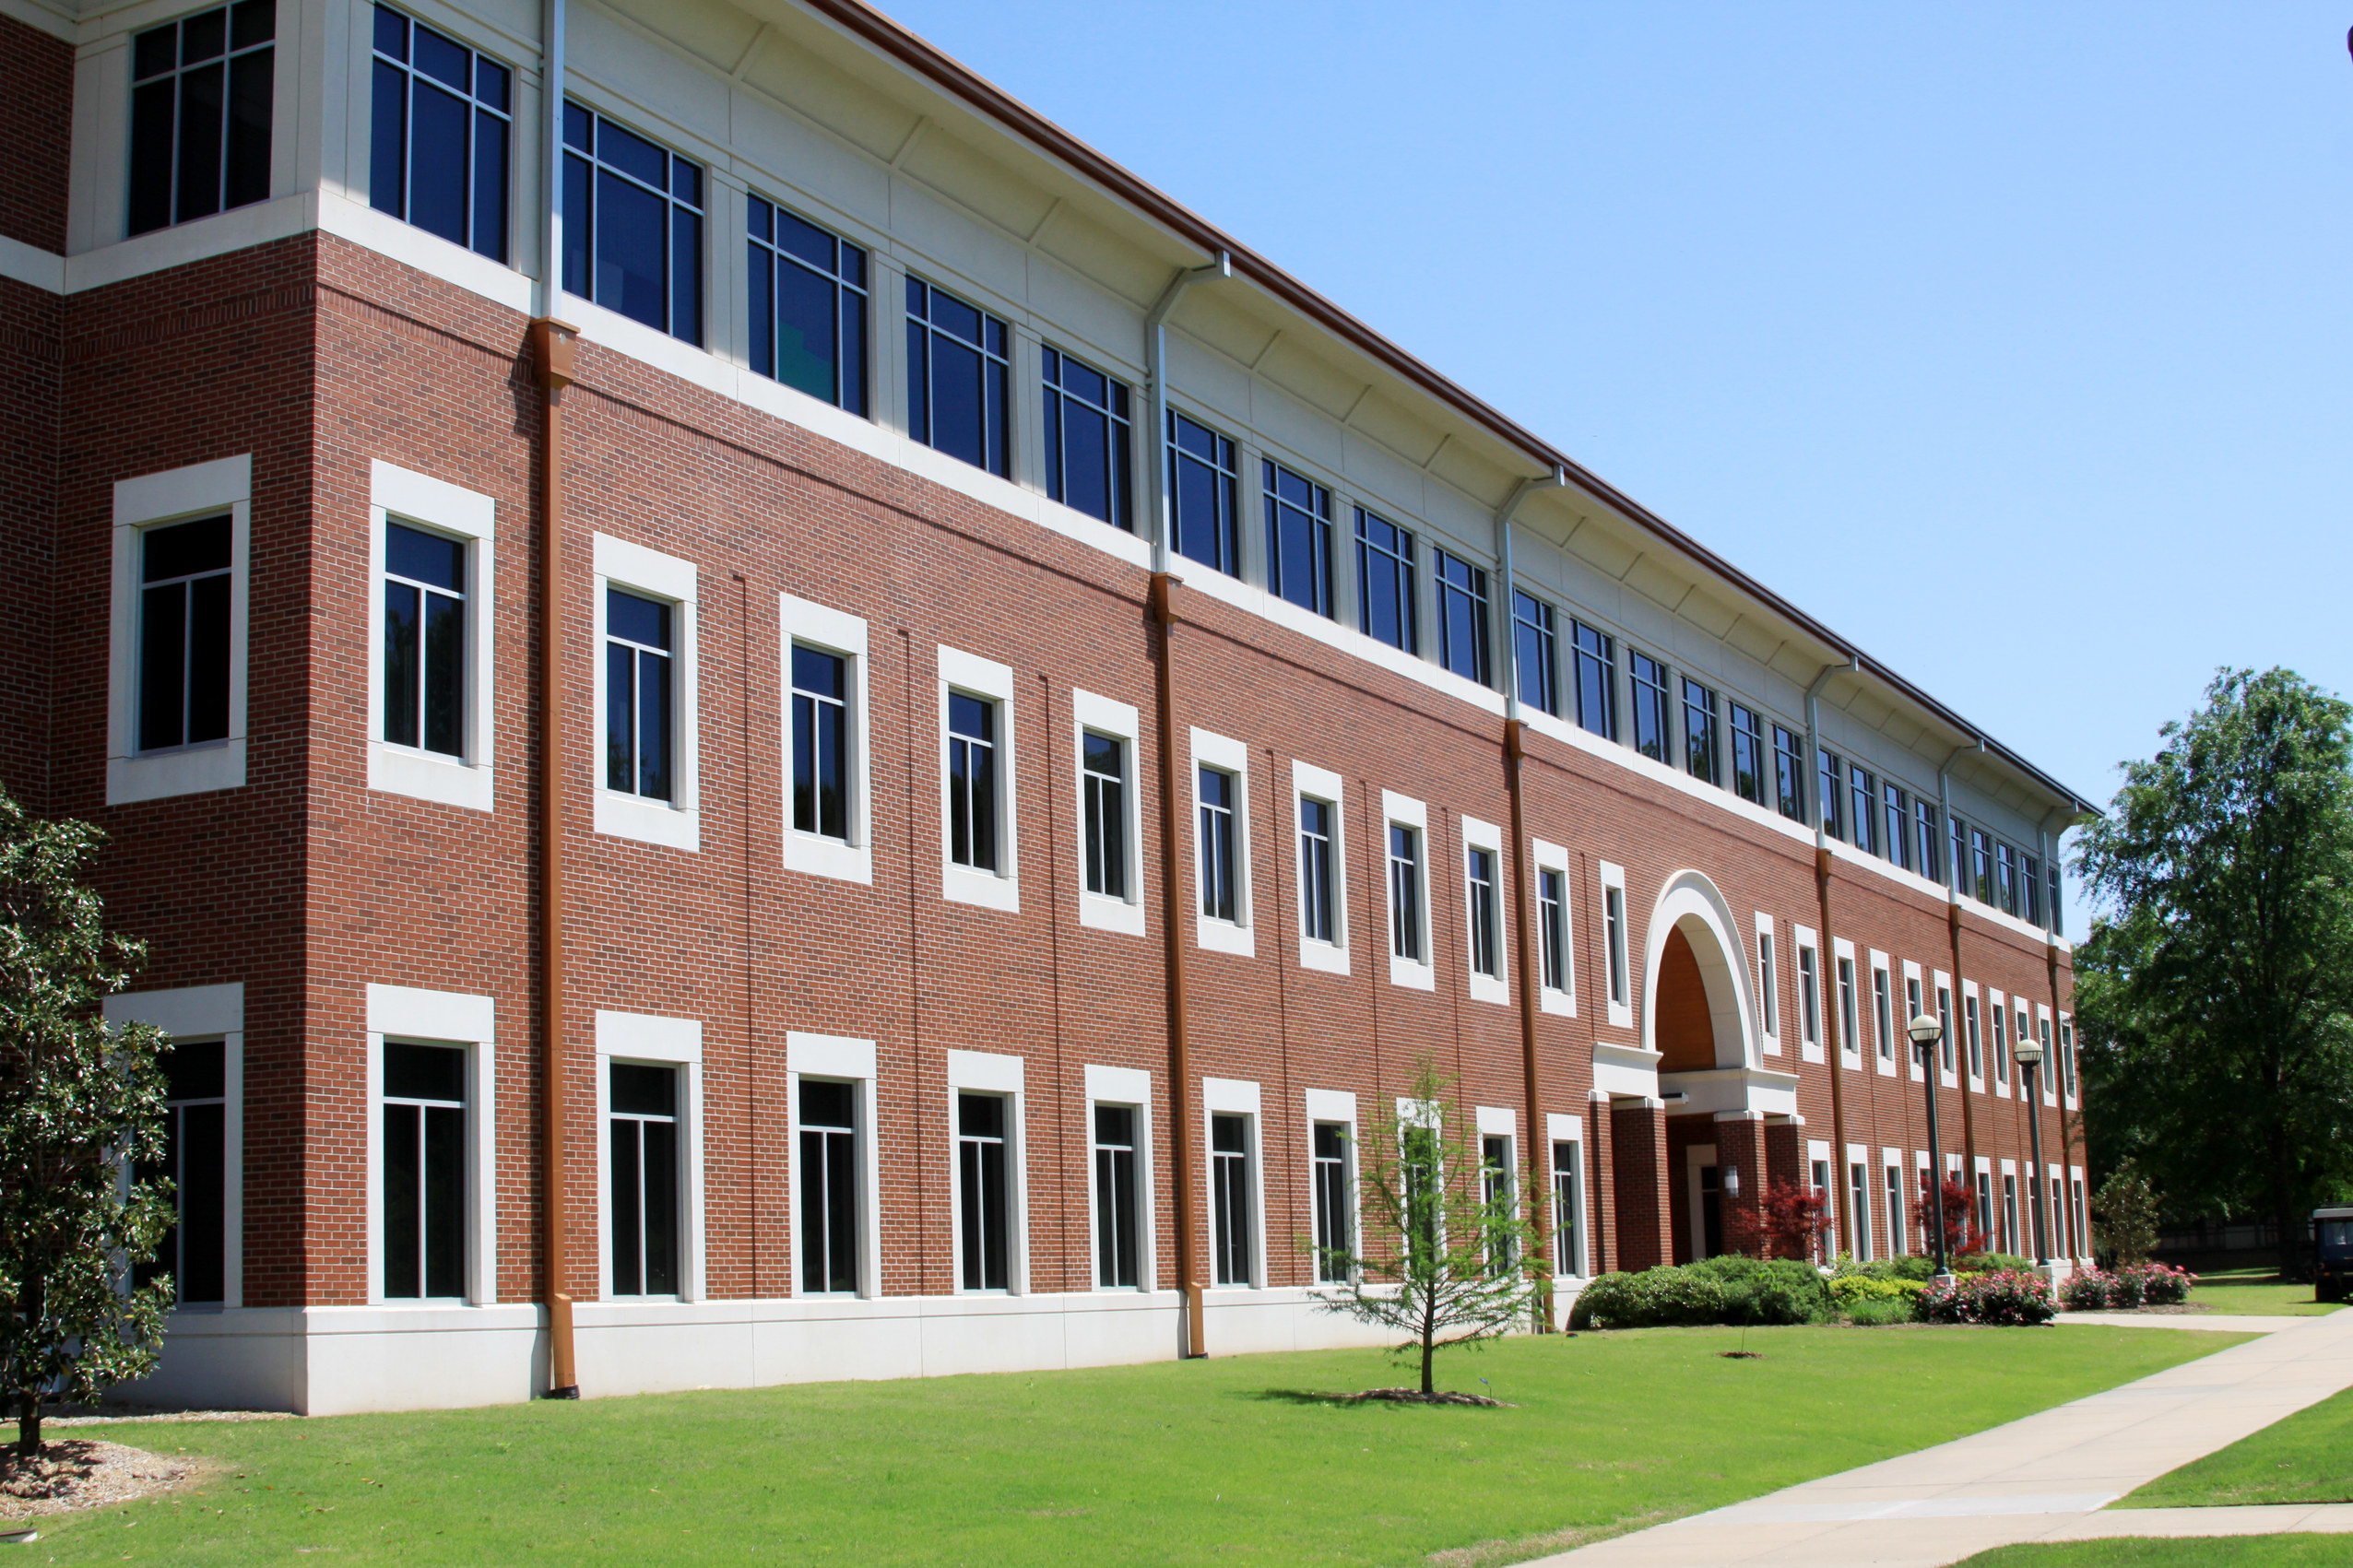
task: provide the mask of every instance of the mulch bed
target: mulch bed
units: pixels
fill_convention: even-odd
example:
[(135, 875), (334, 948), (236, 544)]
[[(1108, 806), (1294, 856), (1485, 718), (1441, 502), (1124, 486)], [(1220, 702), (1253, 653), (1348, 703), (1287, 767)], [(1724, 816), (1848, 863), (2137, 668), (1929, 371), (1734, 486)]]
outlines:
[(1425, 1394), (1417, 1389), (1392, 1387), (1366, 1390), (1352, 1394), (1334, 1394), (1323, 1397), (1335, 1402), (1351, 1403), (1379, 1401), (1406, 1404), (1468, 1406), (1502, 1409), (1518, 1407), (1487, 1397), (1459, 1392), (1446, 1391)]
[(176, 1486), (195, 1474), (197, 1463), (186, 1458), (167, 1457), (121, 1444), (86, 1439), (65, 1439), (45, 1443), (41, 1456), (30, 1460), (19, 1459), (12, 1446), (0, 1451), (0, 1521), (12, 1521), (127, 1502)]

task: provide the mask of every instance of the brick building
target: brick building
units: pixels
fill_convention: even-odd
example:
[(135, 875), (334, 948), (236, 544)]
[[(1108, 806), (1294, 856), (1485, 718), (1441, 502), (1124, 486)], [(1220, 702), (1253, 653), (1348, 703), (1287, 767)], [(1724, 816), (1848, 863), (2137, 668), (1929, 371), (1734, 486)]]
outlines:
[[(200, 9), (0, 0), (12, 161), (0, 175), (0, 335), (8, 452), (0, 781), (33, 810), (105, 825), (104, 891), (153, 963), (112, 1011), (172, 1032), (177, 1309), (152, 1396), (334, 1411), (716, 1385), (1083, 1363), (1345, 1342), (1359, 1331), (1312, 1311), (1313, 1255), (1354, 1226), (1352, 1142), (1429, 1054), (1450, 1074), (1539, 1230), (1556, 1315), (1592, 1273), (1704, 1255), (1780, 1180), (1829, 1189), (1840, 1250), (1920, 1250), (1908, 1204), (1930, 1161), (1922, 1069), (1900, 1037), (1909, 1015), (1951, 1020), (1935, 1071), (1943, 1149), (2001, 1245), (2082, 1254), (2082, 1169), (2054, 836), (2087, 808), (2074, 794), (1804, 613), (1201, 220), (853, 0), (554, 0), (528, 5), (254, 0)], [(2037, 1105), (2010, 1058), (2019, 1034), (2050, 1048)]]

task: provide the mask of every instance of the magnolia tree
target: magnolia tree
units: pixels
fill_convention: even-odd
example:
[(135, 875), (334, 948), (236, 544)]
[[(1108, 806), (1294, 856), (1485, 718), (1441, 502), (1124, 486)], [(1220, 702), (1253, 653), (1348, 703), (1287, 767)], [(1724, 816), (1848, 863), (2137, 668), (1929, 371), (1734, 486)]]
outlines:
[(165, 1083), (158, 1057), (169, 1042), (150, 1025), (109, 1030), (100, 1015), (103, 997), (122, 989), (145, 959), (141, 944), (104, 931), (101, 901), (78, 878), (102, 835), (86, 823), (35, 821), (0, 793), (0, 1401), (18, 1414), (19, 1456), (39, 1455), (43, 1400), (95, 1400), (114, 1384), (152, 1371), (172, 1286), (168, 1277), (134, 1288), (130, 1270), (151, 1258), (174, 1217), (169, 1183), (136, 1179), (137, 1166), (160, 1161), (165, 1151)]
[(1438, 1350), (1498, 1338), (1529, 1316), (1535, 1285), (1524, 1262), (1532, 1232), (1518, 1211), (1521, 1173), (1487, 1165), (1473, 1125), (1431, 1059), (1424, 1056), (1402, 1108), (1381, 1116), (1357, 1151), (1362, 1233), (1352, 1246), (1319, 1249), (1322, 1277), (1342, 1281), (1318, 1293), (1318, 1307), (1391, 1330), (1401, 1337), (1392, 1350), (1400, 1358), (1419, 1355), (1421, 1395), (1434, 1397), (1433, 1361)]

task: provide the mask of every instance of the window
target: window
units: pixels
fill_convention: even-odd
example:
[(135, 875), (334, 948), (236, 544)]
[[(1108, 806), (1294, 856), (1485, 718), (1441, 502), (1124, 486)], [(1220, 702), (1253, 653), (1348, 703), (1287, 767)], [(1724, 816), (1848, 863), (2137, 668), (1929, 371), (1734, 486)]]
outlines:
[(1496, 853), (1492, 849), (1472, 846), (1467, 850), (1468, 936), (1472, 973), (1499, 979), (1501, 971), (1496, 907)]
[(1990, 1235), (1993, 1232), (1995, 1219), (1992, 1205), (1991, 1173), (1981, 1168), (1976, 1173), (1977, 1199), (1977, 1226), (1982, 1232)]
[(1203, 916), (1237, 925), (1241, 916), (1237, 888), (1237, 855), (1236, 813), (1241, 798), (1236, 775), (1222, 769), (1204, 765), (1199, 769), (1200, 857), (1200, 875)]
[(1664, 665), (1638, 651), (1628, 650), (1631, 678), (1633, 747), (1641, 754), (1661, 763), (1668, 762), (1671, 733), (1667, 676)]
[(1554, 717), (1560, 716), (1555, 617), (1553, 607), (1524, 593), (1513, 591), (1514, 653), (1519, 701)]
[(1940, 1028), (1941, 1074), (1947, 1079), (1953, 1079), (1956, 1071), (1956, 1044), (1951, 994), (1948, 986), (1939, 983), (1936, 988), (1937, 1017)]
[[(395, 523), (385, 524), (383, 629), (383, 738), (386, 743), (458, 757), (465, 752), (467, 640), (466, 630), (467, 545), (461, 541)], [(226, 572), (219, 577), (225, 599)]]
[(1169, 441), (1171, 548), (1176, 554), (1230, 575), (1238, 574), (1236, 524), (1238, 477), (1234, 442), (1172, 410)]
[(1970, 891), (1971, 884), (1969, 880), (1967, 825), (1960, 818), (1947, 814), (1948, 844), (1954, 888), (1965, 895)]
[(1542, 986), (1554, 991), (1567, 992), (1567, 873), (1562, 869), (1545, 867), (1538, 868), (1537, 882), (1539, 967)]
[(1389, 829), (1389, 909), (1393, 958), (1417, 963), (1423, 962), (1420, 834), (1419, 829), (1392, 821)]
[(1836, 1223), (1830, 1185), (1831, 1167), (1828, 1160), (1817, 1158), (1810, 1161), (1811, 1187), (1823, 1202), (1825, 1212), (1832, 1216), (1832, 1228), (1821, 1232), (1815, 1247), (1815, 1262), (1827, 1263), (1837, 1248)]
[(175, 1222), (164, 1234), (151, 1261), (136, 1266), (133, 1282), (142, 1286), (159, 1276), (171, 1275), (177, 1304), (218, 1304), (225, 1300), (227, 1222), (227, 1095), (225, 1045), (221, 1041), (175, 1041), (161, 1062), (166, 1082), (163, 1157), (160, 1162), (141, 1162), (136, 1174), (141, 1181), (167, 1180), (172, 1183)]
[(1890, 974), (1884, 965), (1874, 963), (1872, 973), (1874, 995), (1874, 1019), (1878, 1057), (1883, 1064), (1893, 1065), (1897, 1032), (1892, 1014)]
[(2053, 1048), (2053, 1040), (2050, 1019), (2045, 1015), (2037, 1020), (2037, 1036), (2042, 1050), (2042, 1060), (2040, 1069), (2041, 1091), (2046, 1102), (2055, 1099), (2059, 1067)]
[(800, 1290), (802, 1294), (853, 1293), (858, 1289), (858, 1167), (855, 1084), (802, 1076), (798, 1087)]
[(1738, 702), (1729, 703), (1732, 790), (1742, 798), (1760, 807), (1765, 805), (1767, 782), (1763, 722), (1755, 712)]
[(1005, 323), (948, 293), (910, 277), (906, 284), (907, 411), (910, 436), (919, 442), (1000, 477), (1011, 477), (1007, 427), (1010, 332)]
[(1337, 831), (1335, 806), (1330, 802), (1303, 796), (1299, 800), (1300, 820), (1300, 902), (1303, 936), (1310, 940), (1334, 944), (1338, 938), (1335, 913), (1334, 841)]
[(1582, 1201), (1579, 1190), (1579, 1146), (1575, 1140), (1555, 1139), (1552, 1145), (1552, 1179), (1554, 1260), (1555, 1273), (1565, 1276), (1581, 1274), (1581, 1231)]
[(1320, 1283), (1345, 1283), (1349, 1277), (1348, 1261), (1354, 1250), (1349, 1152), (1351, 1140), (1346, 1125), (1334, 1122), (1316, 1122), (1312, 1131), (1312, 1154), (1315, 1244), (1317, 1250), (1317, 1280)]
[(1278, 597), (1327, 618), (1333, 614), (1331, 497), (1329, 490), (1270, 461), (1262, 465), (1268, 560), (1268, 586)]
[(1220, 1114), (1211, 1115), (1212, 1179), (1213, 1208), (1213, 1280), (1217, 1285), (1242, 1286), (1253, 1284), (1253, 1208), (1249, 1164), (1249, 1118), (1242, 1114)]
[(1878, 808), (1876, 778), (1870, 772), (1858, 765), (1850, 767), (1849, 773), (1852, 804), (1851, 821), (1853, 844), (1860, 851), (1868, 854), (1876, 852), (1874, 825)]
[(1817, 753), (1818, 789), (1823, 830), (1831, 838), (1844, 838), (1841, 823), (1841, 805), (1843, 763), (1836, 754), (1824, 749)]
[(137, 33), (133, 38), (128, 234), (136, 235), (263, 200), (269, 195), (275, 15), (274, 0), (242, 0)]
[(1821, 1045), (1820, 997), (1816, 950), (1813, 946), (1802, 943), (1798, 949), (1798, 964), (1801, 991), (1802, 1042), (1810, 1051), (1818, 1052)]
[(1773, 727), (1776, 800), (1778, 809), (1785, 818), (1803, 823), (1807, 820), (1803, 762), (1803, 742), (1797, 733), (1776, 724)]
[(790, 650), (794, 831), (847, 843), (849, 835), (848, 723), (849, 658), (824, 649), (794, 642)]
[(384, 1270), (382, 1294), (387, 1299), (459, 1298), (467, 1294), (467, 1143), (466, 1052), (463, 1048), (388, 1042), (383, 1046), (382, 1169)]
[(1924, 799), (1915, 799), (1913, 806), (1913, 831), (1914, 857), (1912, 867), (1918, 874), (1933, 881), (1942, 881), (1941, 864), (1938, 850), (1941, 836), (1937, 830), (1937, 807)]
[(1622, 886), (1611, 885), (1604, 889), (1604, 915), (1610, 999), (1613, 1008), (1631, 1008), (1628, 969), (1625, 893)]
[(673, 798), (674, 692), (673, 680), (673, 606), (610, 586), (607, 592), (606, 786), (618, 792), (667, 802)]
[(1140, 1281), (1139, 1224), (1140, 1220), (1137, 1107), (1098, 1104), (1093, 1109), (1097, 1286), (1107, 1289), (1136, 1288)]
[(1870, 1191), (1865, 1164), (1850, 1161), (1849, 1168), (1850, 1198), (1852, 1209), (1853, 1228), (1853, 1254), (1858, 1261), (1869, 1261), (1871, 1257)]
[(1686, 677), (1682, 682), (1686, 771), (1695, 777), (1711, 784), (1720, 783), (1719, 762), (1720, 743), (1718, 732), (1717, 693)]
[[(1908, 961), (1905, 983), (1906, 1008), (1902, 1021), (1908, 1042), (1910, 1020), (1922, 1016), (1922, 998), (1921, 981)], [(1914, 1078), (1924, 1076), (1925, 1064), (1916, 1047), (1910, 1051)]]
[(1614, 741), (1617, 738), (1614, 639), (1579, 621), (1572, 621), (1572, 636), (1575, 651), (1579, 725), (1589, 731)]
[(1448, 671), (1483, 685), (1491, 684), (1487, 572), (1441, 548), (1433, 553), (1438, 611), (1439, 663)]
[(1979, 998), (1974, 993), (1964, 995), (1963, 1002), (1969, 1076), (1973, 1079), (1983, 1079), (1984, 1069), (1980, 1024)]
[(1995, 906), (1996, 897), (1992, 856), (1992, 840), (1982, 830), (1973, 827), (1969, 830), (1970, 880), (1969, 890), (1977, 901), (1990, 907)]
[(2087, 1257), (2091, 1254), (2084, 1179), (2080, 1175), (2071, 1174), (2069, 1181), (2072, 1196), (2072, 1207), (2076, 1242), (2076, 1256)]
[(1906, 1231), (1904, 1188), (1900, 1165), (1891, 1163), (1885, 1167), (1885, 1210), (1888, 1233), (1888, 1250), (1891, 1257), (1902, 1257), (1908, 1251)]
[[(675, 1067), (613, 1061), (609, 1067), (609, 1185), (612, 1291), (618, 1296), (674, 1295), (680, 1291), (678, 1072)], [(804, 1220), (806, 1217), (807, 1175), (804, 1172)]]
[(2005, 1011), (2002, 999), (1998, 994), (1988, 996), (1988, 1007), (1991, 1026), (1994, 1077), (2004, 1087), (2008, 1081), (2008, 1057)]
[(997, 703), (983, 698), (951, 690), (948, 699), (948, 774), (950, 856), (952, 865), (993, 873), (999, 869), (997, 789)]
[(575, 102), (564, 106), (563, 286), (566, 290), (655, 329), (698, 346), (703, 342), (701, 296), (704, 219), (704, 169)]
[(2061, 896), (2063, 873), (2055, 859), (2048, 867), (2046, 875), (2050, 928), (2054, 935), (2064, 935), (2063, 908)]
[(1053, 348), (1042, 349), (1046, 478), (1048, 497), (1121, 529), (1133, 531), (1130, 512), (1132, 450), (1129, 387)]
[(1489, 1274), (1502, 1277), (1517, 1265), (1518, 1256), (1510, 1222), (1518, 1217), (1510, 1138), (1492, 1135), (1481, 1138), (1483, 1204), (1491, 1227), (1486, 1247)]
[(1861, 1046), (1858, 1015), (1857, 984), (1854, 959), (1846, 953), (1836, 957), (1836, 968), (1839, 1007), (1839, 1024), (1841, 1031), (1840, 1045), (1843, 1055), (1860, 1055)]
[(2004, 1208), (2003, 1212), (2004, 1232), (2003, 1251), (2014, 1254), (2019, 1252), (2020, 1229), (2017, 1182), (2015, 1174), (2005, 1172), (2003, 1177)]
[(2076, 1065), (2074, 1032), (2071, 1021), (2063, 1019), (2060, 1025), (2060, 1055), (2063, 1095), (2072, 1100), (2077, 1095)]
[(1410, 654), (1418, 652), (1417, 595), (1414, 564), (1414, 539), (1411, 534), (1361, 508), (1355, 512), (1362, 631), (1375, 639)]
[(2042, 913), (2043, 905), (2040, 866), (2038, 857), (2021, 854), (2018, 877), (2023, 905), (2022, 915), (2029, 924), (2039, 926), (2044, 925)]
[(1883, 781), (1882, 790), (1884, 837), (1881, 848), (1883, 854), (1898, 867), (1910, 868), (1910, 805), (1908, 792), (1891, 781)]
[(1126, 780), (1128, 748), (1124, 739), (1086, 731), (1082, 737), (1085, 890), (1093, 894), (1124, 901), (1127, 897)]
[(1758, 983), (1757, 993), (1762, 1019), (1762, 1032), (1769, 1038), (1779, 1034), (1779, 1019), (1775, 937), (1771, 929), (1766, 927), (1760, 916), (1760, 928), (1756, 934)]
[(1996, 900), (1998, 907), (2005, 914), (2016, 914), (2018, 907), (2017, 890), (2014, 852), (2009, 844), (1998, 842), (1994, 847)]
[(958, 1193), (960, 1228), (960, 1284), (965, 1291), (1001, 1291), (1009, 1288), (1009, 1232), (1011, 1219), (1011, 1191), (1007, 1099), (1000, 1095), (964, 1092), (957, 1095)]
[(868, 336), (869, 302), (867, 251), (755, 195), (747, 196), (747, 243), (751, 363), (756, 372), (858, 416), (869, 414)]
[(511, 70), (385, 6), (374, 8), (372, 119), (369, 198), (372, 206), (502, 264), (507, 263), (512, 97)]
[(231, 736), (232, 641), (232, 517), (227, 514), (152, 527), (136, 534), (140, 562), (136, 705), (138, 750), (144, 753), (222, 741)]

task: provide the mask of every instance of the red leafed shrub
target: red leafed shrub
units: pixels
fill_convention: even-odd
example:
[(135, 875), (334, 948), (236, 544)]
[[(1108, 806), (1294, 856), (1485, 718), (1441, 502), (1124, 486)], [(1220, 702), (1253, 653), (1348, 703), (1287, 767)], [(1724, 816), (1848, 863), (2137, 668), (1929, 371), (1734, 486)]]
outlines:
[[(1990, 1250), (1991, 1237), (1975, 1224), (1975, 1199), (1963, 1182), (1948, 1176), (1942, 1185), (1947, 1258), (1957, 1258)], [(1933, 1234), (1935, 1220), (1931, 1195), (1923, 1190), (1914, 1201), (1914, 1223), (1917, 1233), (1924, 1238)]]
[(1732, 1250), (1748, 1256), (1812, 1262), (1833, 1224), (1827, 1194), (1786, 1178), (1770, 1185), (1756, 1212), (1743, 1208), (1733, 1214), (1728, 1238)]

